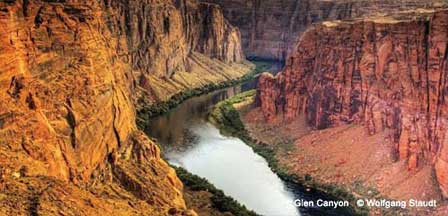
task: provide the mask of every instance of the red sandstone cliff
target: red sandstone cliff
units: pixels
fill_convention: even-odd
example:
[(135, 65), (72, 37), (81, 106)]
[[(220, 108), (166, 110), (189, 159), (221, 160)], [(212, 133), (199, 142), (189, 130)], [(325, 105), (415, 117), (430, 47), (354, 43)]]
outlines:
[[(224, 20), (222, 14), (216, 6), (189, 1), (169, 1), (157, 0), (135, 1), (103, 1), (69, 0), (63, 1), (14, 0), (0, 2), (0, 195), (0, 215), (40, 214), (45, 215), (63, 214), (74, 215), (131, 215), (140, 214), (159, 215), (188, 213), (182, 195), (182, 185), (171, 168), (161, 159), (158, 146), (136, 128), (134, 102), (137, 91), (148, 91), (147, 96), (151, 96), (153, 86), (174, 82), (169, 79), (179, 71), (186, 73), (203, 67), (195, 66), (191, 59), (198, 59), (226, 66), (243, 60), (238, 31)], [(164, 78), (159, 82), (137, 82), (150, 75)], [(201, 70), (190, 72), (201, 74)], [(247, 66), (240, 73), (247, 72)], [(182, 84), (188, 87), (188, 80)]]
[(105, 11), (103, 15), (110, 30), (117, 36), (122, 37), (123, 41), (116, 48), (118, 54), (124, 56), (134, 69), (146, 73), (169, 77), (175, 72), (188, 70), (188, 59), (193, 51), (197, 51), (207, 56), (227, 62), (241, 62), (244, 58), (241, 48), (238, 29), (230, 25), (224, 18), (219, 8), (215, 5), (204, 3), (199, 3), (193, 0), (160, 1), (149, 0), (141, 1), (107, 0), (103, 6)]
[(212, 2), (218, 4), (223, 8), (225, 17), (229, 19), (231, 23), (239, 27), (242, 33), (243, 48), (248, 56), (262, 58), (280, 60), (284, 60), (293, 47), (297, 43), (297, 39), (311, 24), (327, 20), (347, 19), (371, 16), (373, 14), (386, 14), (398, 11), (412, 10), (418, 8), (426, 8), (443, 7), (444, 0), (427, 0), (423, 1), (417, 0), (337, 0), (333, 1), (323, 0), (285, 0), (281, 1), (245, 0), (201, 0), (205, 2)]
[(217, 82), (224, 81), (230, 78), (237, 78), (248, 72), (251, 66), (244, 62), (245, 58), (242, 51), (239, 30), (228, 23), (217, 4), (199, 3), (195, 0), (177, 0), (159, 1), (149, 0), (141, 1), (107, 0), (101, 6), (103, 11), (102, 18), (111, 33), (119, 39), (117, 44), (113, 47), (118, 57), (129, 64), (133, 70), (133, 79), (135, 90), (151, 102), (166, 99), (173, 95), (189, 88), (196, 88), (211, 82)]
[(427, 14), (423, 12), (410, 15), (398, 15), (394, 18), (366, 19), (362, 21), (344, 22), (326, 22), (315, 26), (304, 34), (292, 54), (287, 59), (285, 69), (275, 78), (267, 74), (261, 76), (259, 81), (258, 100), (265, 116), (269, 120), (282, 113), (288, 118), (293, 118), (304, 113), (310, 126), (321, 129), (343, 124), (362, 123), (371, 135), (387, 129), (392, 129), (392, 140), (396, 146), (394, 156), (397, 160), (406, 160), (410, 171), (424, 164), (433, 165), (443, 195), (448, 198), (448, 147), (446, 134), (448, 107), (446, 102), (448, 86), (446, 82), (448, 66), (448, 11)]

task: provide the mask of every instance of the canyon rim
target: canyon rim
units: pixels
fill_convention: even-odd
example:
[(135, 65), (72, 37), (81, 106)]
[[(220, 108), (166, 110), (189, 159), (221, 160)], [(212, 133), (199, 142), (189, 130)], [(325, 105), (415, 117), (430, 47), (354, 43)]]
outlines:
[[(444, 200), (447, 195), (445, 139), (446, 128), (445, 87), (447, 56), (447, 11), (420, 10), (397, 13), (384, 17), (374, 17), (348, 21), (328, 21), (315, 25), (303, 34), (293, 52), (287, 59), (283, 71), (275, 77), (269, 74), (264, 74), (260, 77), (257, 98), (256, 100), (266, 121), (275, 124), (279, 117), (287, 121), (302, 118), (308, 126), (318, 131), (319, 134), (305, 135), (297, 140), (298, 151), (310, 151), (308, 155), (299, 154), (295, 157), (305, 157), (313, 155), (322, 159), (318, 154), (324, 154), (325, 160), (309, 162), (316, 167), (315, 173), (320, 173), (318, 166), (333, 166), (337, 168), (325, 178), (342, 180), (330, 180), (330, 182), (346, 182), (355, 181), (368, 182), (383, 195), (399, 200), (412, 198)], [(317, 145), (324, 149), (320, 152), (313, 152), (311, 145)], [(303, 168), (302, 171), (313, 173), (310, 169)]]
[[(241, 120), (250, 135), (268, 146), (276, 144), (275, 139), (290, 138), (287, 155), (273, 150), (273, 156), (289, 174), (305, 175), (318, 181), (338, 186), (358, 182), (375, 188), (378, 196), (393, 200), (409, 199), (438, 200), (437, 208), (410, 209), (403, 214), (447, 215), (448, 209), (445, 200), (448, 196), (447, 96), (448, 46), (448, 5), (444, 0), (333, 0), (80, 0), (0, 0), (0, 215), (257, 215), (257, 209), (249, 209), (228, 196), (228, 191), (209, 185), (206, 181), (166, 162), (164, 147), (139, 124), (151, 124), (150, 117), (167, 113), (185, 100), (225, 87), (235, 87), (242, 81), (257, 81), (256, 96), (243, 106), (246, 110), (232, 116), (230, 122)], [(278, 65), (283, 67), (278, 74), (259, 73)], [(373, 208), (368, 214), (384, 214), (381, 210)], [(348, 187), (349, 193), (359, 192)]]

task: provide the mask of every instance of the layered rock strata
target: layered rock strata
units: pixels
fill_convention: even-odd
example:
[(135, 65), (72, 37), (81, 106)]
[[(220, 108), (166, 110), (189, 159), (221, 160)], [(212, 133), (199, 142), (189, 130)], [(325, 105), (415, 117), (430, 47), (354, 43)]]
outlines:
[[(135, 1), (105, 1), (67, 0), (61, 1), (12, 0), (0, 2), (0, 194), (0, 214), (11, 215), (37, 214), (48, 215), (58, 214), (81, 215), (123, 215), (148, 214), (152, 215), (183, 214), (194, 214), (187, 211), (182, 195), (182, 185), (171, 168), (161, 158), (158, 146), (137, 129), (135, 122), (135, 107), (136, 95), (144, 91), (144, 97), (157, 98), (164, 96), (152, 93), (153, 86), (172, 86), (171, 93), (213, 81), (221, 81), (242, 75), (251, 68), (248, 64), (236, 64), (243, 60), (238, 30), (230, 25), (216, 6), (189, 1), (167, 1), (157, 0)], [(223, 73), (212, 80), (213, 65), (220, 65), (224, 68), (236, 68), (238, 72)], [(204, 79), (175, 81), (177, 74), (193, 74), (198, 78), (203, 71), (208, 71)], [(211, 62), (206, 67), (192, 62)], [(146, 77), (154, 77), (154, 82)]]
[(315, 26), (304, 34), (291, 56), (287, 59), (285, 69), (276, 77), (266, 74), (260, 77), (258, 99), (266, 119), (273, 120), (275, 116), (281, 114), (288, 118), (294, 118), (304, 113), (310, 125), (318, 129), (322, 129), (343, 124), (361, 123), (371, 135), (388, 129), (392, 130), (391, 139), (396, 146), (393, 155), (397, 160), (405, 160), (409, 170), (414, 170), (425, 164), (433, 165), (443, 195), (448, 198), (448, 158), (446, 133), (448, 108), (446, 103), (448, 52), (448, 11), (420, 12), (389, 18), (374, 18), (351, 22), (326, 22)]
[(206, 3), (199, 3), (194, 0), (178, 0), (174, 1), (152, 0), (139, 1), (109, 0), (102, 5), (104, 11), (103, 18), (111, 33), (120, 39), (118, 44), (114, 48), (116, 53), (122, 60), (130, 64), (133, 71), (134, 85), (137, 93), (152, 102), (167, 100), (171, 96), (181, 91), (199, 87), (208, 83), (223, 81), (240, 77), (251, 69), (251, 65), (246, 62), (241, 47), (239, 30), (228, 23), (217, 5)]
[(188, 70), (188, 57), (194, 50), (209, 57), (218, 59), (224, 62), (241, 62), (244, 58), (241, 48), (239, 30), (228, 23), (217, 5), (197, 2), (193, 0), (163, 1), (147, 0), (141, 1), (107, 0), (103, 6), (105, 11), (103, 15), (107, 25), (115, 35), (123, 38), (121, 46), (117, 47), (117, 53), (124, 56), (134, 69), (147, 73), (168, 77), (172, 76), (175, 72)]
[(418, 8), (433, 8), (444, 7), (445, 2), (441, 0), (420, 1), (418, 0), (338, 0), (334, 1), (322, 0), (292, 0), (274, 1), (252, 0), (201, 0), (207, 2), (212, 2), (218, 4), (223, 8), (225, 17), (229, 19), (231, 23), (241, 28), (242, 34), (243, 47), (248, 57), (279, 60), (284, 60), (288, 52), (293, 50), (298, 38), (311, 24), (324, 21), (332, 20), (357, 18), (370, 16), (376, 13), (381, 14), (387, 14), (401, 11), (412, 10)]

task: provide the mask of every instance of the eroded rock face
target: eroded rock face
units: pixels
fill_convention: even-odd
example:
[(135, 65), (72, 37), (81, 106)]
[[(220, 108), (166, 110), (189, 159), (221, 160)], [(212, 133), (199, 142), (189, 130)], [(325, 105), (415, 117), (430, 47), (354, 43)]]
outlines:
[[(41, 169), (34, 169), (36, 173), (68, 180), (87, 180), (92, 171), (112, 152), (128, 139), (132, 131), (136, 130), (133, 106), (130, 101), (129, 74), (131, 70), (124, 62), (117, 59), (111, 48), (117, 43), (101, 20), (101, 13), (96, 12), (92, 7), (98, 10), (99, 4), (88, 5), (85, 1), (62, 4), (26, 1), (25, 2), (15, 1), (15, 3), (1, 3), (1, 32), (3, 36), (0, 43), (1, 49), (1, 97), (0, 113), (8, 115), (2, 119), (3, 123), (1, 138), (4, 144), (13, 150), (21, 150), (37, 161), (42, 161)], [(16, 162), (12, 158), (6, 164)], [(13, 156), (7, 153), (6, 158)]]
[(235, 62), (241, 62), (244, 58), (241, 46), (241, 36), (238, 28), (234, 27), (226, 20), (225, 20), (222, 12), (217, 4), (200, 3), (200, 12), (202, 15), (200, 23), (203, 23), (194, 29), (199, 29), (199, 39), (195, 48), (195, 50), (210, 57), (218, 59), (228, 63)]
[[(133, 86), (139, 99), (145, 99), (148, 103), (152, 103), (167, 100), (173, 95), (189, 88), (198, 88), (210, 82), (218, 82), (237, 78), (251, 69), (242, 63), (245, 58), (242, 52), (240, 34), (239, 30), (231, 25), (224, 18), (222, 13), (217, 5), (205, 3), (200, 3), (195, 0), (146, 0), (142, 1), (108, 0), (101, 5), (103, 11), (102, 18), (105, 24), (115, 37), (119, 38), (118, 44), (113, 47), (119, 58), (130, 65), (133, 71)], [(221, 78), (220, 73), (225, 74)]]
[[(125, 215), (143, 212), (155, 215), (166, 215), (169, 210), (182, 214), (186, 209), (182, 194), (182, 185), (172, 169), (161, 159), (158, 147), (136, 128), (134, 102), (141, 76), (165, 77), (163, 81), (169, 83), (169, 77), (179, 71), (187, 71), (189, 58), (193, 55), (202, 55), (203, 59), (217, 58), (221, 64), (241, 62), (243, 58), (239, 41), (239, 31), (226, 22), (217, 7), (192, 1), (167, 1), (157, 0), (135, 1), (93, 1), (81, 0), (49, 1), (0, 1), (0, 188), (8, 194), (0, 203), (1, 214), (20, 214), (28, 208), (27, 203), (48, 195), (47, 191), (63, 203), (71, 199), (75, 200), (83, 198), (92, 200), (88, 207), (79, 200), (79, 208), (70, 209), (49, 201), (50, 209), (34, 204), (33, 211), (42, 210), (41, 214), (49, 214), (60, 211), (76, 214), (96, 214), (97, 209), (109, 209), (113, 206), (126, 205), (121, 213)], [(9, 191), (14, 187), (25, 187), (16, 184), (19, 178), (33, 187), (30, 195)], [(16, 198), (25, 200), (24, 206), (14, 204)], [(62, 187), (68, 187), (74, 194), (64, 193)], [(121, 208), (114, 208), (109, 214), (119, 213)], [(163, 83), (152, 82), (145, 85), (163, 85)], [(123, 191), (128, 194), (121, 197)]]
[(356, 0), (338, 0), (334, 1), (320, 0), (278, 0), (274, 1), (254, 0), (203, 0), (201, 1), (220, 4), (224, 11), (225, 17), (229, 19), (231, 23), (239, 27), (242, 33), (243, 47), (245, 52), (248, 57), (252, 57), (277, 60), (284, 60), (289, 52), (294, 48), (298, 38), (311, 24), (328, 20), (349, 19), (370, 16), (375, 13), (387, 14), (392, 12), (410, 10), (417, 8), (427, 8), (442, 7), (445, 1), (437, 0), (424, 1), (412, 0), (366, 0), (362, 1)]
[(265, 116), (269, 120), (282, 113), (289, 119), (305, 113), (309, 124), (319, 129), (350, 123), (363, 123), (371, 135), (387, 129), (393, 130), (392, 139), (396, 146), (396, 160), (406, 160), (410, 171), (424, 164), (433, 164), (443, 195), (448, 198), (447, 160), (448, 158), (446, 132), (448, 112), (446, 93), (448, 89), (446, 84), (448, 59), (448, 11), (440, 11), (427, 14), (421, 13), (397, 18), (368, 19), (354, 22), (327, 22), (316, 26), (305, 33), (292, 54), (287, 60), (285, 69), (276, 78), (265, 74), (260, 78), (258, 97)]
[(188, 70), (188, 59), (191, 52), (196, 51), (225, 62), (241, 62), (244, 58), (241, 48), (238, 29), (230, 25), (224, 18), (219, 8), (215, 5), (200, 3), (194, 0), (146, 0), (142, 1), (108, 0), (103, 6), (106, 12), (103, 18), (107, 20), (107, 24), (113, 33), (122, 37), (123, 41), (117, 49), (117, 53), (124, 56), (134, 69), (146, 74), (156, 74), (162, 77), (171, 77), (175, 72)]

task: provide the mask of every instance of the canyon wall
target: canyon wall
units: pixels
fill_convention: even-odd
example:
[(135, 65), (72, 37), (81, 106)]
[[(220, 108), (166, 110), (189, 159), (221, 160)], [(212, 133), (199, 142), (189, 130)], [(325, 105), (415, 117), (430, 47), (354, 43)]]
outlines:
[(444, 7), (444, 0), (431, 0), (427, 1), (411, 0), (337, 0), (333, 1), (323, 0), (282, 0), (274, 1), (252, 0), (201, 0), (207, 2), (212, 2), (218, 4), (223, 8), (225, 17), (229, 19), (231, 23), (239, 27), (242, 32), (243, 49), (248, 57), (278, 60), (284, 60), (297, 42), (298, 38), (311, 24), (328, 20), (347, 19), (371, 16), (375, 13), (382, 14), (419, 8), (431, 8)]
[(446, 134), (448, 111), (447, 99), (448, 33), (448, 11), (430, 12), (426, 13), (421, 11), (416, 13), (387, 18), (383, 17), (350, 22), (333, 21), (317, 25), (305, 33), (293, 52), (288, 58), (284, 70), (276, 77), (266, 74), (262, 75), (259, 82), (258, 99), (266, 119), (273, 120), (279, 113), (288, 118), (293, 118), (304, 113), (310, 125), (318, 129), (322, 129), (343, 124), (362, 123), (371, 135), (384, 130), (392, 130), (392, 139), (396, 146), (394, 155), (397, 160), (407, 160), (408, 170), (413, 170), (424, 164), (434, 165), (438, 181), (443, 195), (448, 198), (448, 140)]
[[(244, 60), (241, 49), (239, 31), (226, 21), (216, 5), (187, 1), (169, 1), (157, 0), (135, 1), (102, 1), (72, 0), (57, 1), (33, 0), (9, 0), (0, 2), (0, 189), (2, 198), (0, 202), (0, 214), (11, 215), (37, 214), (106, 215), (128, 215), (143, 214), (158, 215), (177, 214), (189, 215), (195, 213), (187, 211), (182, 195), (182, 185), (175, 173), (161, 158), (158, 146), (137, 129), (135, 122), (135, 104), (138, 93), (145, 92), (142, 96), (157, 98), (162, 96), (153, 94), (152, 87), (170, 85), (177, 82), (170, 79), (178, 73), (190, 73), (200, 77), (203, 70), (211, 76), (217, 69), (198, 65), (204, 61), (232, 69), (240, 69), (232, 74), (218, 74), (216, 79), (205, 79), (194, 82), (184, 79), (182, 88), (173, 87), (171, 93), (215, 81), (221, 81), (244, 75), (252, 66), (238, 63)], [(145, 77), (155, 77), (155, 81)]]
[(193, 0), (160, 1), (148, 0), (142, 1), (106, 0), (104, 6), (106, 11), (103, 15), (107, 25), (115, 36), (123, 38), (121, 46), (117, 47), (117, 54), (124, 56), (134, 69), (146, 73), (157, 74), (161, 76), (170, 77), (176, 72), (189, 70), (188, 65), (188, 59), (190, 54), (195, 51), (225, 62), (241, 62), (244, 58), (241, 48), (239, 30), (228, 23), (217, 5), (197, 2)]
[(251, 65), (245, 61), (241, 46), (239, 30), (228, 23), (217, 5), (206, 3), (199, 3), (195, 0), (177, 0), (161, 1), (150, 0), (140, 1), (108, 0), (102, 5), (104, 12), (102, 16), (107, 26), (114, 36), (119, 38), (119, 42), (114, 48), (118, 56), (124, 61), (130, 64), (133, 70), (134, 84), (137, 94), (145, 99), (149, 99), (148, 103), (167, 100), (173, 95), (182, 91), (202, 86), (211, 82), (218, 82), (240, 77), (252, 69)]

